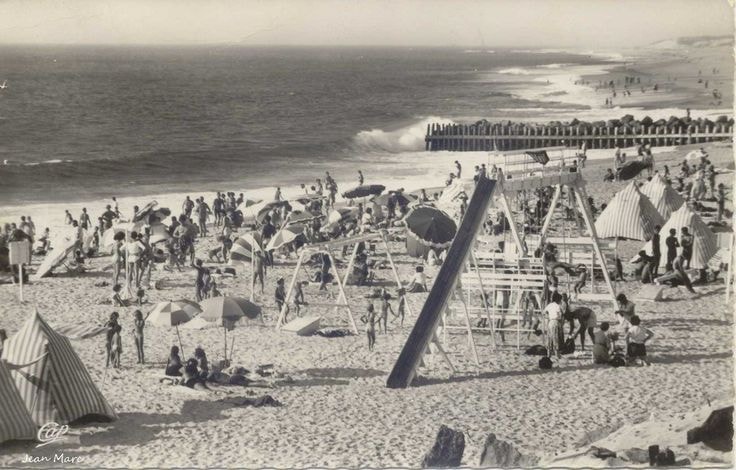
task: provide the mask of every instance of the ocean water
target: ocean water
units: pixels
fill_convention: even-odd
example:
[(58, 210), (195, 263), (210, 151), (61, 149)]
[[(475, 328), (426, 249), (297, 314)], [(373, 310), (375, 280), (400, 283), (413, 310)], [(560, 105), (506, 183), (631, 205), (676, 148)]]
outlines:
[(75, 201), (134, 195), (232, 190), (248, 192), (276, 185), (309, 184), (329, 170), (340, 181), (354, 181), (356, 169), (363, 168), (369, 181), (389, 175), (395, 179), (439, 178), (433, 153), (423, 153), (427, 122), (461, 122), (479, 119), (525, 119), (590, 110), (590, 105), (572, 88), (575, 75), (603, 73), (623, 58), (549, 51), (375, 48), (117, 47), (66, 46), (12, 47), (0, 47), (0, 82), (7, 80), (8, 88), (0, 91), (0, 163), (0, 206), (67, 200)]

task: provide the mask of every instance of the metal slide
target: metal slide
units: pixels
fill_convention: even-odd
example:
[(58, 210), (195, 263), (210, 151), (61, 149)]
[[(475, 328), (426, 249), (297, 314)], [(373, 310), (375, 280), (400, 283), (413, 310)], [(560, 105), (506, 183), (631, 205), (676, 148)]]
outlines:
[(462, 273), (478, 232), (486, 216), (497, 181), (482, 178), (477, 184), (459, 228), (420, 314), (387, 380), (387, 388), (407, 388), (411, 383), (424, 353), (436, 332), (442, 315)]

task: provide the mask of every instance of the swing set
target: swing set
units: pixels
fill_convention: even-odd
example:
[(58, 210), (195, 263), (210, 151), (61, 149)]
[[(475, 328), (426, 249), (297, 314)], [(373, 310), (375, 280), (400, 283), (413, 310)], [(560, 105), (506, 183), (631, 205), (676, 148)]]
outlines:
[[(308, 261), (315, 255), (327, 256), (330, 262), (329, 272), (334, 276), (334, 281), (337, 285), (339, 294), (332, 303), (320, 303), (310, 302), (302, 304), (302, 308), (315, 307), (333, 307), (336, 315), (342, 310), (353, 333), (358, 334), (359, 331), (345, 289), (353, 275), (353, 271), (360, 244), (371, 246), (380, 244), (384, 247), (387, 261), (391, 269), (394, 280), (398, 288), (403, 287), (392, 257), (388, 243), (388, 231), (380, 230), (350, 237), (337, 239), (303, 246), (300, 251), (285, 297), (284, 302), (275, 325), (276, 329), (281, 329), (285, 324), (285, 320), (289, 309), (288, 304), (292, 301), (300, 270), (305, 269)], [(339, 271), (334, 253), (336, 249), (342, 249), (352, 246), (352, 250), (343, 276)], [(407, 313), (411, 314), (410, 306), (406, 304)], [(308, 271), (306, 276), (311, 277)]]

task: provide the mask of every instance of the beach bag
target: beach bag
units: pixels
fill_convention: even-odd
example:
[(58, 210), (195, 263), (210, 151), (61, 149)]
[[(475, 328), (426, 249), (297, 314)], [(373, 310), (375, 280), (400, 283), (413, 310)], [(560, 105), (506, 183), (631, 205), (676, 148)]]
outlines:
[(539, 359), (539, 368), (544, 370), (548, 370), (552, 368), (552, 362), (550, 358), (546, 356), (545, 356)]
[(571, 354), (575, 352), (575, 338), (570, 338), (566, 340), (560, 346), (560, 354), (565, 355)]
[(526, 355), (541, 356), (547, 356), (548, 353), (547, 348), (541, 345), (532, 345), (526, 350), (524, 354)]
[(612, 367), (616, 368), (618, 367), (622, 367), (626, 365), (626, 362), (624, 356), (620, 354), (616, 354), (610, 359), (609, 363)]

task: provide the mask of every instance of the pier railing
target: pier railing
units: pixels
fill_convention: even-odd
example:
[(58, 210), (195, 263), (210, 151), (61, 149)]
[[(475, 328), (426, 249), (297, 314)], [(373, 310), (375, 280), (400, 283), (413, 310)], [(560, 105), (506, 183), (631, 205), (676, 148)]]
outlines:
[(665, 125), (629, 127), (597, 126), (588, 127), (576, 126), (549, 126), (521, 124), (507, 125), (483, 123), (473, 125), (451, 124), (428, 124), (425, 140), (427, 151), (503, 151), (555, 146), (578, 146), (585, 141), (588, 149), (605, 149), (619, 147), (625, 148), (639, 144), (650, 144), (654, 146), (667, 146), (709, 142), (733, 138), (733, 125), (721, 124), (670, 127)]

